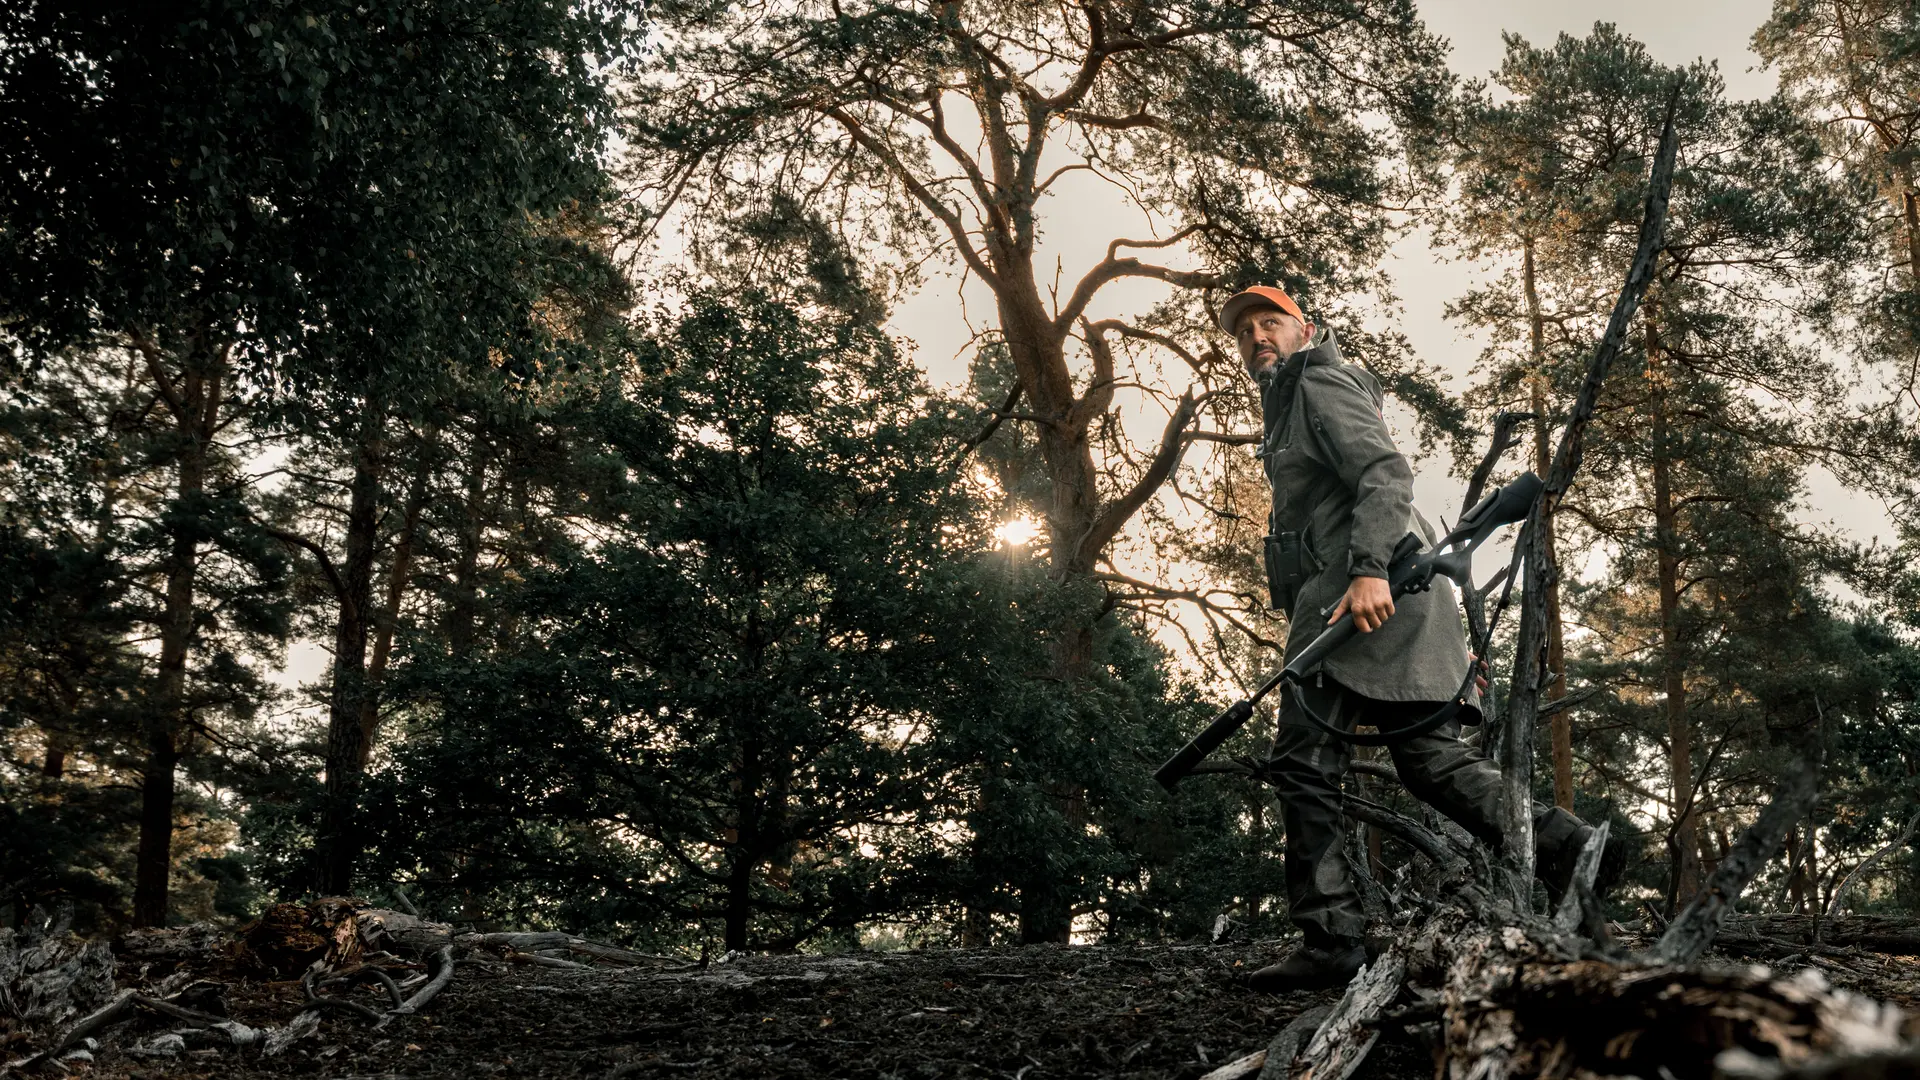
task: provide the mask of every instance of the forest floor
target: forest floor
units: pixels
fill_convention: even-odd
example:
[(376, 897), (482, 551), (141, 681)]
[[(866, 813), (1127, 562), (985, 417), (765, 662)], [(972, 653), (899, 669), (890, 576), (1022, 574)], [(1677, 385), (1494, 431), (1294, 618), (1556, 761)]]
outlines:
[[(664, 971), (635, 968), (560, 969), (462, 961), (452, 986), (419, 1016), (398, 1018), (380, 1032), (350, 1014), (330, 1011), (317, 1031), (270, 1059), (249, 1051), (197, 1050), (175, 1058), (136, 1058), (125, 1052), (138, 1033), (111, 1038), (91, 1066), (68, 1062), (74, 1075), (150, 1080), (309, 1077), (343, 1080), (418, 1078), (834, 1077), (911, 1080), (990, 1076), (1026, 1080), (1077, 1077), (1195, 1080), (1222, 1064), (1264, 1047), (1295, 1014), (1337, 998), (1339, 991), (1273, 996), (1248, 991), (1245, 974), (1276, 956), (1282, 943), (1213, 946), (1090, 946), (744, 957), (696, 970)], [(1920, 958), (1862, 954), (1814, 957), (1831, 982), (1920, 1012)], [(297, 982), (233, 982), (223, 992), (233, 1019), (259, 1027), (284, 1024), (300, 1010), (304, 996)], [(1432, 1076), (1429, 1051), (1402, 1037), (1383, 1039), (1355, 1077), (1373, 1079)], [(122, 968), (122, 987), (149, 981), (163, 973)], [(1805, 958), (1789, 958), (1781, 969), (1805, 966)]]

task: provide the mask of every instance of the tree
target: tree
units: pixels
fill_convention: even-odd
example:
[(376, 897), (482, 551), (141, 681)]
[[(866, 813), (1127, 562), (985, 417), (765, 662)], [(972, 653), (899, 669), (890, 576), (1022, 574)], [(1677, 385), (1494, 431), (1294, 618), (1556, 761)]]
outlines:
[[(185, 707), (202, 545), (246, 526), (247, 513), (221, 525), (209, 518), (217, 439), (269, 401), (314, 422), (344, 414), (363, 452), (340, 598), (331, 764), (336, 806), (349, 804), (358, 748), (373, 538), (369, 535), (386, 401), (407, 396), (447, 361), (486, 365), (504, 314), (516, 312), (525, 337), (527, 258), (542, 242), (529, 218), (552, 214), (595, 189), (603, 59), (619, 51), (625, 24), (596, 9), (546, 3), (357, 6), (328, 2), (263, 6), (222, 0), (161, 5), (19, 6), (4, 21), (5, 239), (9, 332), (26, 355), (72, 346), (134, 350), (175, 428), (171, 458), (176, 488), (151, 732), (136, 919), (151, 924), (164, 918), (173, 765)], [(343, 809), (331, 816), (329, 883), (341, 889), (352, 858)], [(522, 365), (538, 358), (510, 348)]]
[[(1843, 383), (1834, 359), (1796, 347), (1792, 333), (1831, 314), (1838, 272), (1863, 253), (1859, 190), (1821, 171), (1813, 126), (1785, 99), (1729, 102), (1716, 75), (1703, 65), (1676, 72), (1657, 66), (1639, 45), (1602, 23), (1584, 40), (1565, 36), (1544, 50), (1512, 37), (1498, 79), (1516, 96), (1504, 106), (1481, 106), (1468, 176), (1483, 194), (1459, 225), (1468, 243), (1483, 252), (1490, 236), (1518, 234), (1518, 274), (1462, 301), (1458, 312), (1527, 342), (1517, 362), (1497, 363), (1483, 392), (1494, 409), (1546, 405), (1571, 398), (1596, 302), (1625, 260), (1624, 210), (1645, 197), (1640, 179), (1676, 79), (1682, 151), (1665, 243), (1638, 325), (1643, 378), (1612, 384), (1595, 419), (1590, 481), (1557, 511), (1610, 558), (1613, 586), (1658, 632), (1631, 640), (1655, 662), (1676, 896), (1683, 903), (1701, 882), (1700, 794), (1719, 756), (1695, 750), (1702, 694), (1703, 629), (1725, 610), (1692, 597), (1723, 587), (1725, 574), (1748, 566), (1747, 582), (1785, 573), (1794, 581), (1819, 548), (1785, 514), (1798, 492), (1806, 454), (1846, 461), (1864, 452), (1845, 426), (1837, 434), (1800, 418), (1827, 412)], [(1557, 786), (1571, 787), (1572, 741), (1556, 739)], [(1487, 190), (1503, 186), (1554, 191), (1533, 201)], [(1618, 605), (1601, 618), (1618, 632)]]
[(420, 805), (400, 794), (384, 852), (457, 851), (470, 862), (464, 879), (506, 904), (522, 866), (576, 861), (580, 872), (550, 886), (567, 902), (657, 933), (714, 920), (727, 948), (791, 944), (900, 908), (940, 846), (930, 834), (948, 800), (953, 767), (933, 751), (932, 727), (967, 700), (956, 688), (979, 646), (969, 560), (982, 524), (949, 481), (951, 415), (932, 414), (909, 361), (871, 328), (832, 314), (810, 319), (764, 298), (695, 298), (685, 316), (662, 320), (630, 369), (580, 394), (554, 414), (564, 460), (544, 473), (562, 501), (577, 491), (592, 536), (556, 532), (509, 590), (523, 626), (513, 649), (479, 669), (418, 655), (411, 676), (441, 686), (430, 711), (415, 711), (394, 783), (459, 792), (457, 806)]
[[(998, 419), (1032, 426), (1045, 485), (1046, 560), (1064, 595), (1051, 647), (1057, 677), (1079, 681), (1092, 669), (1096, 628), (1114, 602), (1097, 576), (1114, 540), (1168, 480), (1203, 414), (1236, 429), (1252, 411), (1239, 366), (1203, 344), (1209, 307), (1242, 282), (1280, 280), (1334, 321), (1362, 296), (1380, 297), (1390, 209), (1414, 197), (1423, 177), (1425, 138), (1448, 88), (1439, 44), (1399, 0), (1316, 5), (1159, 6), (1098, 1), (1076, 6), (935, 4), (927, 8), (795, 4), (751, 12), (698, 4), (654, 9), (671, 34), (628, 111), (638, 149), (630, 183), (649, 231), (670, 220), (696, 252), (750, 199), (771, 188), (806, 206), (827, 205), (849, 248), (903, 276), (931, 255), (951, 259), (993, 292), (995, 341), (1015, 374)], [(1054, 289), (1036, 259), (1049, 196), (1083, 171), (1108, 178), (1168, 223), (1158, 237), (1114, 237), (1103, 257), (1074, 283)], [(1120, 358), (1136, 347), (1163, 358), (1179, 375), (1141, 384), (1170, 414), (1158, 445), (1136, 454), (1117, 439), (1116, 399), (1127, 382)], [(1090, 319), (1103, 287), (1124, 279), (1152, 279), (1189, 291), (1144, 322)], [(1042, 886), (1035, 897), (1057, 913), (1031, 921), (1037, 937), (1064, 938), (1063, 909)], [(1375, 343), (1369, 362), (1418, 383), (1389, 343)], [(1198, 269), (1150, 261), (1138, 252), (1186, 250)]]

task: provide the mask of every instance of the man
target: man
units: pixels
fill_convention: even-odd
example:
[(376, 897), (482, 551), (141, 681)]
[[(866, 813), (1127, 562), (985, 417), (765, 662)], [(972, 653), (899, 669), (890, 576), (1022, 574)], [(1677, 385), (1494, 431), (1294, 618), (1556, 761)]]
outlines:
[[(1459, 738), (1459, 722), (1479, 722), (1479, 703), (1452, 584), (1441, 576), (1430, 591), (1392, 598), (1386, 576), (1396, 549), (1411, 532), (1431, 546), (1437, 534), (1412, 505), (1411, 466), (1394, 445), (1382, 416), (1383, 394), (1368, 371), (1343, 362), (1332, 333), (1314, 328), (1290, 296), (1264, 285), (1235, 294), (1220, 310), (1220, 326), (1235, 337), (1248, 372), (1260, 386), (1265, 436), (1258, 450), (1274, 493), (1266, 557), (1275, 606), (1289, 614), (1288, 658), (1297, 654), (1326, 626), (1351, 612), (1361, 634), (1330, 656), (1304, 693), (1313, 712), (1344, 730), (1363, 723), (1386, 731), (1423, 719), (1467, 689), (1458, 719), (1429, 734), (1391, 745), (1396, 771), (1409, 790), (1497, 849), (1502, 783), (1498, 768)], [(1303, 931), (1304, 943), (1282, 960), (1252, 974), (1254, 988), (1275, 991), (1343, 984), (1363, 965), (1365, 919), (1347, 856), (1339, 787), (1350, 760), (1349, 745), (1309, 724), (1293, 691), (1282, 706), (1270, 762), (1285, 825), (1285, 872), (1291, 919)], [(1591, 829), (1563, 810), (1535, 807), (1537, 864), (1551, 891), (1562, 891)]]

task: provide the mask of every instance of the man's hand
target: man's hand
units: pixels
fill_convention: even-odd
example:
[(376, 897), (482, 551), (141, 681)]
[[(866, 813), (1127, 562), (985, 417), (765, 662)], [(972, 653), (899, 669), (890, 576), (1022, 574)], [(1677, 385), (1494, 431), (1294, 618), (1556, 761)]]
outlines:
[(1348, 588), (1328, 620), (1330, 625), (1349, 612), (1353, 614), (1356, 626), (1361, 632), (1370, 633), (1384, 623), (1395, 610), (1388, 581), (1382, 577), (1352, 577)]

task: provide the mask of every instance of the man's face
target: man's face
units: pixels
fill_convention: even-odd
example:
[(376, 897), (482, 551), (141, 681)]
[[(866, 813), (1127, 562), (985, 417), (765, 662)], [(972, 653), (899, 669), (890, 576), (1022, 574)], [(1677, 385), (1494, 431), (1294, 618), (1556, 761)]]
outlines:
[(1277, 308), (1253, 308), (1243, 313), (1236, 319), (1235, 334), (1239, 352), (1250, 375), (1257, 375), (1305, 347), (1312, 335), (1312, 326)]

